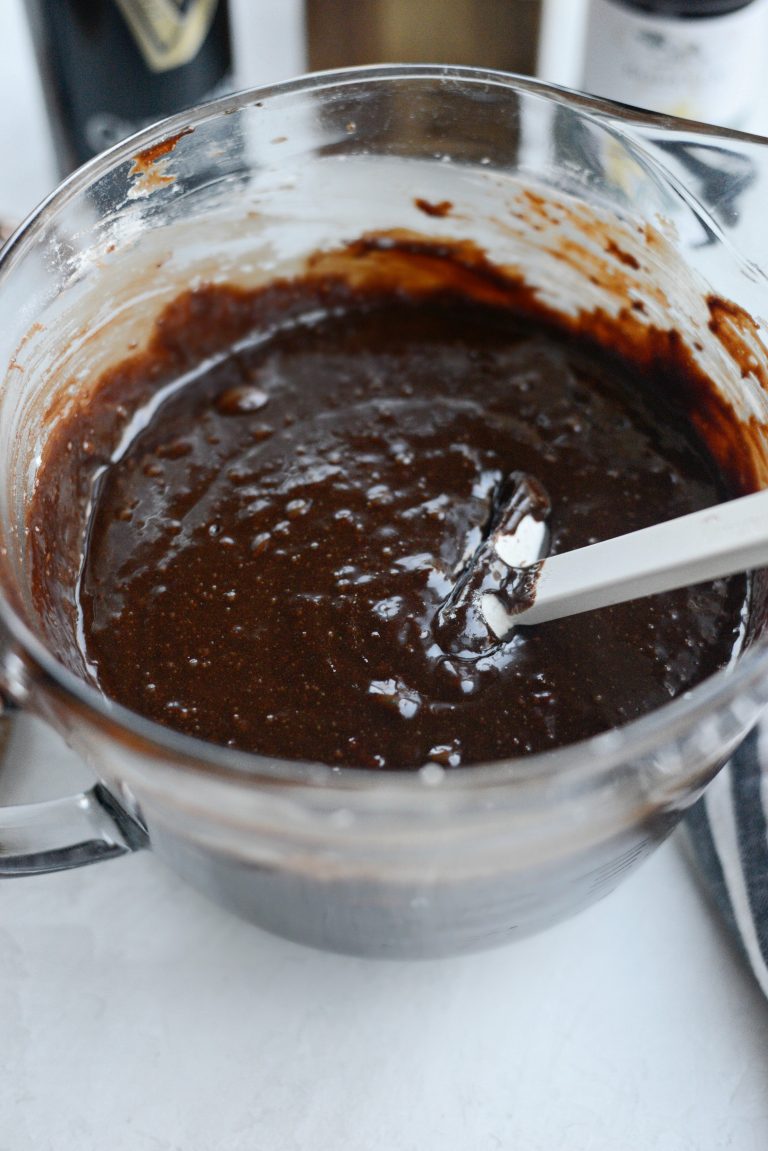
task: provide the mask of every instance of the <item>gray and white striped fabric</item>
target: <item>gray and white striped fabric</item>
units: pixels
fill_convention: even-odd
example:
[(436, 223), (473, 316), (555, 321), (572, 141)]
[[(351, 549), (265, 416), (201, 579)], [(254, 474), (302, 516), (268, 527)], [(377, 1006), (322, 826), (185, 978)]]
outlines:
[(739, 942), (764, 993), (768, 996), (768, 724), (750, 735), (688, 815), (687, 828), (693, 850), (704, 878), (722, 915)]

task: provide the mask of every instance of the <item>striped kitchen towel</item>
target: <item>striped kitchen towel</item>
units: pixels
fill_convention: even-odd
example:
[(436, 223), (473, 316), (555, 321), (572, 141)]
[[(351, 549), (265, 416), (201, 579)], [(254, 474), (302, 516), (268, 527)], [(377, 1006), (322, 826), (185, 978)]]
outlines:
[(768, 724), (749, 736), (688, 815), (687, 827), (691, 844), (705, 881), (729, 927), (735, 935), (764, 993), (768, 996)]

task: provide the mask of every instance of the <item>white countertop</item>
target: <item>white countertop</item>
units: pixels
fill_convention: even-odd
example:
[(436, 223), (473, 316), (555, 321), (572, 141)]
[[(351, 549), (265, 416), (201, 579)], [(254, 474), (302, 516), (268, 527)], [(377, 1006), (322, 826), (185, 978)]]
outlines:
[[(72, 873), (4, 882), (0, 888), (0, 1151), (401, 1151), (710, 1151), (763, 1151), (768, 1144), (768, 1007), (715, 919), (674, 839), (603, 903), (547, 933), (495, 952), (452, 960), (410, 963), (362, 961), (313, 952), (264, 934), (204, 901), (146, 852)], [(0, 212), (21, 216), (53, 182), (53, 168), (19, 0), (3, 0), (0, 15)], [(35, 723), (20, 721), (0, 781), (0, 803), (78, 790), (84, 774), (69, 752)], [(237, 0), (244, 79), (271, 81), (301, 68), (296, 0), (254, 3)]]

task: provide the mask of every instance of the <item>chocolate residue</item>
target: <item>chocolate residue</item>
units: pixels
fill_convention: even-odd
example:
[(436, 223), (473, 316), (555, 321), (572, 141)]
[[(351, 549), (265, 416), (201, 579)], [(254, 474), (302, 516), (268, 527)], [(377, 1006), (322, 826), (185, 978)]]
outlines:
[(144, 196), (159, 188), (174, 182), (176, 177), (165, 170), (169, 157), (176, 147), (180, 139), (194, 131), (193, 127), (187, 127), (170, 137), (137, 153), (134, 157), (129, 174), (134, 180), (129, 195), (133, 197)]
[(180, 139), (194, 132), (193, 127), (187, 127), (175, 134), (137, 153), (133, 159), (133, 165), (128, 175), (142, 175), (147, 173), (153, 164), (172, 153), (175, 149)]
[(613, 240), (609, 239), (606, 244), (605, 248), (606, 252), (616, 258), (622, 263), (635, 270), (640, 269), (640, 264), (636, 257), (620, 248)]
[(431, 202), (418, 196), (414, 201), (415, 206), (424, 213), (432, 217), (438, 217), (442, 218), (448, 216), (453, 209), (453, 205), (451, 201), (445, 200), (438, 202)]
[(742, 376), (753, 375), (760, 383), (764, 390), (768, 390), (768, 369), (766, 369), (765, 350), (758, 324), (744, 309), (732, 302), (710, 294), (706, 301), (710, 314), (709, 329), (716, 337), (734, 362), (740, 364)]

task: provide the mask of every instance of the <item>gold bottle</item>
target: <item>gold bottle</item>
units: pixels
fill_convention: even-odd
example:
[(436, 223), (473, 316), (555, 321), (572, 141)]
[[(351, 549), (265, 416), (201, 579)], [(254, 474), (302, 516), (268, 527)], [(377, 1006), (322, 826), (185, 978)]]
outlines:
[(471, 65), (531, 75), (535, 73), (542, 0), (306, 0), (306, 23), (309, 67), (311, 71), (375, 63), (438, 63)]

